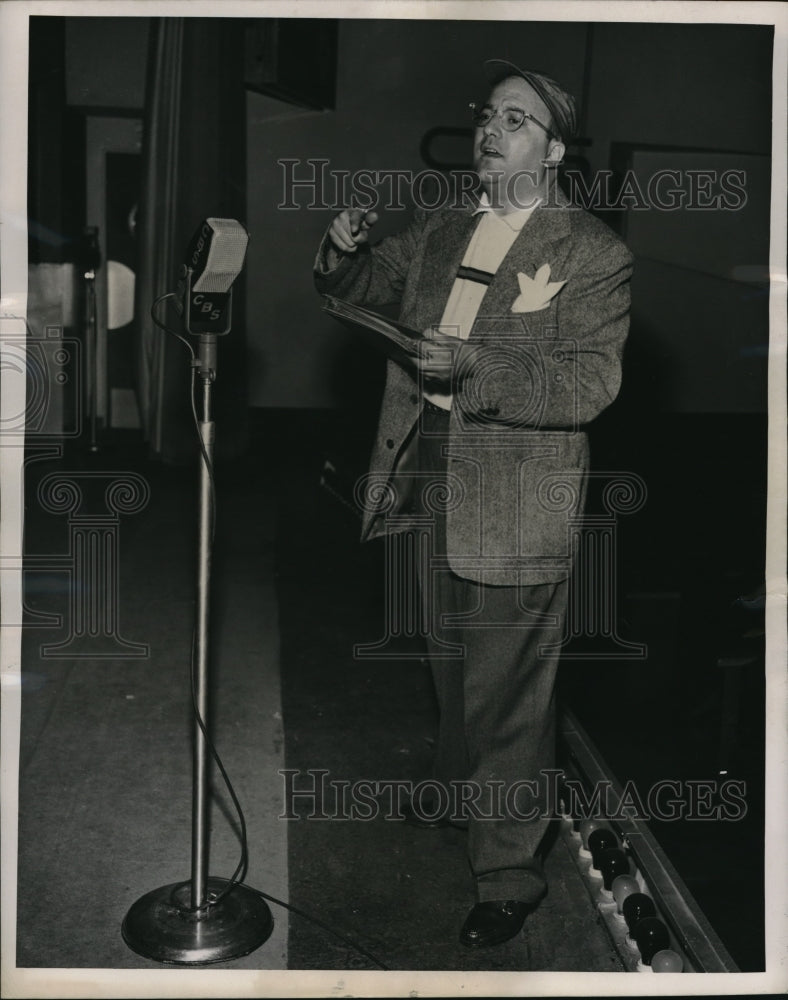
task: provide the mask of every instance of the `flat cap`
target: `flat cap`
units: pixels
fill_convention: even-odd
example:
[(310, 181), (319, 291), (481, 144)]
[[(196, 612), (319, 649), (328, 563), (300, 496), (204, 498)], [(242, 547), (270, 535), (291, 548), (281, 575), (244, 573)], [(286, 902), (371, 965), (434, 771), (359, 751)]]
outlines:
[(565, 144), (569, 143), (575, 134), (577, 126), (577, 114), (575, 100), (556, 81), (542, 73), (524, 70), (505, 60), (491, 59), (485, 61), (484, 66), (489, 82), (494, 85), (511, 76), (521, 77), (531, 86), (549, 110), (554, 126), (554, 130)]

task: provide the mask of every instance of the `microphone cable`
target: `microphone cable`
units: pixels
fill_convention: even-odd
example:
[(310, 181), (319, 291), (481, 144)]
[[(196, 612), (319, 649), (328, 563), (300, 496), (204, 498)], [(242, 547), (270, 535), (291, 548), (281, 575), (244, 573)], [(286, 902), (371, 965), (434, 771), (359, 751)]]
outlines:
[[(196, 626), (192, 633), (190, 664), (190, 686), (193, 714), (211, 756), (220, 772), (238, 817), (241, 847), (240, 859), (228, 883), (215, 898), (198, 907), (197, 911), (214, 906), (227, 896), (243, 877), (248, 867), (248, 842), (245, 815), (228, 774), (209, 734), (204, 720), (199, 710), (196, 688)], [(213, 466), (204, 444), (195, 402), (195, 375), (199, 364), (199, 360), (189, 340), (157, 319), (155, 311), (160, 302), (176, 298), (176, 293), (170, 292), (158, 297), (151, 306), (151, 318), (157, 326), (183, 343), (190, 353), (190, 396), (191, 410), (201, 454), (209, 478), (210, 488), (211, 541), (215, 540), (216, 520), (216, 492)]]
[(206, 450), (200, 429), (195, 400), (195, 375), (199, 365), (199, 360), (189, 340), (181, 334), (167, 326), (158, 320), (155, 314), (155, 310), (158, 304), (163, 301), (177, 298), (177, 293), (169, 292), (158, 297), (152, 304), (150, 314), (154, 324), (167, 333), (177, 338), (189, 350), (191, 367), (190, 382), (190, 403), (192, 415), (195, 426), (199, 448), (208, 474), (211, 499), (211, 539), (215, 539), (216, 517), (216, 491), (213, 467)]
[[(235, 886), (241, 886), (299, 916), (324, 930), (372, 962), (385, 972), (390, 969), (373, 954), (320, 919), (293, 905), (277, 898), (243, 882), (248, 866), (248, 837), (245, 816), (233, 785), (208, 731), (199, 709), (196, 693), (196, 664), (195, 660), (196, 628), (192, 632), (190, 664), (190, 687), (193, 714), (212, 758), (219, 770), (238, 817), (241, 852), (237, 866), (227, 884), (216, 897), (197, 908), (197, 912), (214, 906), (229, 894)], [(205, 448), (200, 430), (194, 395), (195, 375), (199, 361), (189, 340), (160, 321), (154, 313), (160, 302), (178, 297), (170, 291), (158, 297), (151, 306), (150, 315), (156, 326), (181, 341), (189, 351), (191, 360), (190, 398), (191, 407), (202, 458), (210, 481), (212, 541), (215, 537), (216, 519), (216, 492), (213, 466)]]

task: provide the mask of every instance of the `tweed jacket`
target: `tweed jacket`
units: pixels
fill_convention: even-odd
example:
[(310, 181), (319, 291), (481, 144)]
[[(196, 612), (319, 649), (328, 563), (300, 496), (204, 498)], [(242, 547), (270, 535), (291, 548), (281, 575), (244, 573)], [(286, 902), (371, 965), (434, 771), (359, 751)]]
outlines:
[[(569, 204), (556, 187), (551, 203), (541, 204), (523, 227), (486, 290), (470, 334), (455, 363), (447, 461), (447, 495), (441, 499), (447, 516), (447, 553), (450, 569), (463, 578), (494, 585), (531, 585), (559, 582), (571, 573), (574, 543), (584, 500), (589, 451), (584, 427), (614, 400), (620, 387), (622, 350), (628, 331), (632, 255), (608, 226)], [(421, 331), (439, 324), (458, 270), (478, 220), (470, 207), (416, 211), (412, 223), (399, 233), (344, 257), (333, 271), (325, 267), (325, 240), (315, 263), (317, 290), (372, 307), (399, 303), (399, 320)], [(384, 486), (397, 487), (397, 458), (423, 408), (419, 375), (390, 360), (365, 497), (362, 538), (374, 537), (392, 528)]]

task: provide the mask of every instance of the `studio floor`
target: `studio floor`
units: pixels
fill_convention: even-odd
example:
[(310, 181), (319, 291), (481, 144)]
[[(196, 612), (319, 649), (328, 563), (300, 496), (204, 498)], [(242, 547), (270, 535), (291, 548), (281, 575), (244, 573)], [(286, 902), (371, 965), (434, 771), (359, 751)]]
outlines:
[[(217, 968), (271, 970), (376, 969), (488, 971), (622, 971), (623, 967), (564, 840), (557, 836), (546, 862), (551, 892), (517, 938), (497, 948), (470, 952), (457, 942), (458, 929), (474, 899), (461, 830), (421, 830), (380, 816), (368, 822), (308, 818), (303, 799), (291, 810), (287, 786), (303, 790), (320, 770), (339, 782), (386, 778), (418, 781), (428, 774), (436, 714), (429, 672), (413, 639), (384, 660), (354, 656), (354, 646), (378, 640), (383, 629), (381, 552), (374, 546), (358, 545), (356, 514), (320, 485), (326, 427), (271, 419), (254, 424), (251, 445), (241, 457), (216, 464), (217, 517), (212, 574), (210, 722), (216, 746), (243, 808), (250, 852), (246, 883), (269, 895), (275, 930), (260, 949)], [(106, 440), (96, 454), (75, 445), (59, 456), (28, 455), (26, 497), (26, 623), (23, 640), (16, 954), (19, 968), (155, 969), (159, 964), (130, 950), (120, 933), (129, 906), (151, 889), (189, 878), (191, 850), (191, 709), (189, 675), (195, 580), (196, 464), (171, 467), (151, 462), (132, 433)], [(240, 852), (238, 817), (219, 773), (211, 772), (210, 875), (229, 877)], [(89, 610), (91, 595), (71, 586), (75, 554), (90, 530), (111, 553), (93, 584), (106, 606)], [(98, 632), (85, 627), (82, 613), (101, 623)]]

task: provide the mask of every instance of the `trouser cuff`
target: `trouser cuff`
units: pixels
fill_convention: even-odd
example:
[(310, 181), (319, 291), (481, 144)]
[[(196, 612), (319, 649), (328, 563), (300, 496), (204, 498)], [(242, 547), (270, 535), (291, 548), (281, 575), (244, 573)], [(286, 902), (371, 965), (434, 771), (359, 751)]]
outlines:
[(478, 877), (476, 881), (478, 902), (513, 900), (530, 904), (535, 904), (546, 894), (547, 886), (545, 878), (540, 874), (530, 869), (508, 869)]

